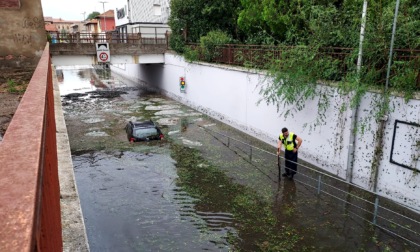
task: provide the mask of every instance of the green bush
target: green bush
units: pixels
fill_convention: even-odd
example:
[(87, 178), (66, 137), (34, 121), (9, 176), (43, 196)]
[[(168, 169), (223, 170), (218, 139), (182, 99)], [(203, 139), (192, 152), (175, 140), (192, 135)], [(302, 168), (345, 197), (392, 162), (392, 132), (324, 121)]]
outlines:
[(232, 38), (225, 32), (217, 30), (218, 31), (210, 31), (207, 35), (200, 38), (200, 46), (202, 50), (203, 56), (206, 61), (212, 61), (217, 58), (221, 56), (220, 50), (217, 50), (217, 47), (220, 46), (231, 43), (232, 42)]
[(179, 54), (183, 54), (185, 50), (185, 43), (184, 39), (181, 35), (177, 34), (171, 34), (169, 41), (169, 44), (170, 48)]

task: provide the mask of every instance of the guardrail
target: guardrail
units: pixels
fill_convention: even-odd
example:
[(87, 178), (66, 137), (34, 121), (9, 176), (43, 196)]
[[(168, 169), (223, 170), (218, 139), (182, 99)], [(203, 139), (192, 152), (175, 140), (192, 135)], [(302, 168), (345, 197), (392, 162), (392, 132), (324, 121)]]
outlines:
[(52, 76), (49, 47), (47, 44), (26, 91), (21, 100), (17, 109), (0, 145), (0, 170), (1, 174), (0, 181), (0, 251), (63, 251), (60, 205), (60, 193), (58, 177), (58, 171), (56, 133)]
[[(335, 200), (337, 206), (335, 210), (339, 216), (351, 215), (368, 223), (395, 237), (408, 244), (416, 250), (420, 249), (420, 214), (415, 210), (383, 197), (375, 193), (321, 171), (299, 163), (299, 169), (296, 176), (294, 177), (294, 181), (303, 185), (317, 196), (324, 195), (329, 198)], [(262, 149), (206, 127), (202, 128), (227, 147), (234, 150), (240, 150), (235, 153), (240, 153), (244, 159), (253, 164), (259, 170), (270, 171), (266, 174), (271, 181), (281, 180), (281, 175), (279, 157), (274, 152), (274, 147), (272, 152)], [(278, 170), (273, 170), (273, 167), (278, 167)], [(280, 159), (284, 161), (284, 157), (280, 157)]]
[(155, 45), (167, 45), (168, 41), (169, 33), (126, 33), (122, 34), (114, 32), (100, 33), (79, 32), (73, 33), (64, 33), (54, 32), (49, 34), (51, 38), (51, 44), (72, 43), (89, 43), (87, 44), (104, 42), (116, 44), (124, 43), (125, 44), (132, 44)]

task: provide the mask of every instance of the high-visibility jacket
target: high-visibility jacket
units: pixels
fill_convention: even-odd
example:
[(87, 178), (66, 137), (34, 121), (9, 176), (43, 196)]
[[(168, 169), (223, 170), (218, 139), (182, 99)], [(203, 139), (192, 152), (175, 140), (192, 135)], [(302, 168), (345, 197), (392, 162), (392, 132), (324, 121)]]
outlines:
[(295, 149), (296, 144), (293, 138), (295, 134), (293, 132), (289, 132), (289, 134), (287, 138), (284, 137), (283, 134), (280, 134), (279, 139), (285, 146), (285, 149), (289, 151), (293, 151), (294, 147)]

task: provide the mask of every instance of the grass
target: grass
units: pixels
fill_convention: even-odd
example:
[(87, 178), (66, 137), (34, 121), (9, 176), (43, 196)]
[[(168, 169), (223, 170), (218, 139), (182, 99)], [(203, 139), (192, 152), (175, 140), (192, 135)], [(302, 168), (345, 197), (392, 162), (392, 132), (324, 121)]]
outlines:
[(6, 85), (6, 90), (8, 93), (15, 94), (23, 94), (26, 90), (27, 84), (18, 84), (13, 80), (8, 79)]

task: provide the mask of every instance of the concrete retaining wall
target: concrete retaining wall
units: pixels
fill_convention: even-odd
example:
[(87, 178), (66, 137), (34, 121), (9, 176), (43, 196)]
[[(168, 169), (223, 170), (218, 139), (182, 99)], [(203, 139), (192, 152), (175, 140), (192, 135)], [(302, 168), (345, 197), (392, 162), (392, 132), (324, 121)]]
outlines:
[(0, 70), (5, 69), (22, 69), (26, 72), (28, 67), (33, 71), (37, 65), (46, 44), (46, 35), (42, 10), (41, 0), (10, 0), (0, 2), (0, 14), (2, 22), (0, 22), (0, 29), (2, 33), (2, 37), (0, 40)]
[[(286, 118), (282, 115), (288, 108), (293, 110), (293, 106), (287, 107), (280, 105), (278, 111), (276, 106), (268, 105), (264, 102), (258, 103), (261, 98), (260, 88), (269, 82), (263, 73), (251, 72), (245, 69), (199, 63), (186, 63), (182, 57), (171, 54), (165, 54), (165, 64), (143, 65), (125, 65), (111, 68), (112, 70), (131, 79), (144, 81), (162, 90), (170, 97), (273, 145), (274, 154), (277, 139), (282, 127), (287, 127), (305, 140), (298, 154), (300, 158), (346, 180), (348, 166), (347, 162), (350, 140), (351, 112), (349, 108), (349, 98), (341, 95), (334, 87), (318, 86), (319, 90), (327, 91), (330, 104), (325, 113), (326, 119), (322, 125), (311, 127), (317, 120), (318, 99), (307, 101), (305, 108), (301, 111), (297, 111)], [(387, 121), (383, 139), (382, 158), (379, 163), (377, 189), (377, 193), (420, 211), (420, 175), (420, 99), (410, 100), (406, 103), (402, 97), (391, 97), (390, 103), (392, 110)], [(376, 173), (372, 168), (378, 125), (372, 109), (380, 97), (372, 92), (363, 97), (359, 112), (358, 120), (364, 128), (364, 133), (356, 136), (354, 167), (351, 173), (352, 183), (372, 191)], [(186, 77), (186, 93), (180, 92), (179, 77)], [(348, 109), (344, 111), (340, 110), (343, 105)]]

